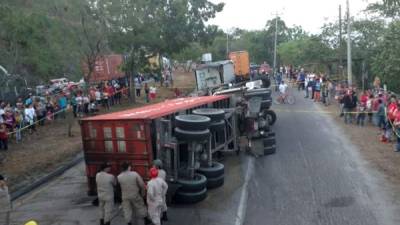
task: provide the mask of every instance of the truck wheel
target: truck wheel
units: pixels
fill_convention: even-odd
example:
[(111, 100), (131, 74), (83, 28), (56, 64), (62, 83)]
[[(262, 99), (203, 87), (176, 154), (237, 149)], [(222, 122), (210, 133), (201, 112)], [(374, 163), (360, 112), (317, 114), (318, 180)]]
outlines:
[(270, 147), (276, 144), (276, 139), (273, 137), (268, 137), (267, 139), (266, 137), (263, 141), (264, 147)]
[(221, 177), (219, 176), (224, 175), (224, 165), (218, 162), (212, 162), (212, 166), (210, 167), (201, 167), (196, 171), (199, 173), (204, 175), (207, 179), (212, 178)]
[(199, 109), (193, 110), (193, 114), (197, 115), (206, 116), (210, 118), (211, 120), (211, 122), (215, 122), (220, 121), (225, 119), (225, 111), (221, 109), (211, 108), (203, 108)]
[(270, 126), (274, 125), (277, 119), (276, 113), (274, 111), (270, 110), (266, 110), (265, 112), (267, 121), (269, 121), (269, 125), (272, 125)]
[(185, 192), (178, 190), (175, 195), (175, 201), (178, 203), (186, 204), (190, 204), (197, 203), (203, 200), (207, 197), (207, 188), (205, 188), (197, 192)]
[(276, 153), (276, 147), (274, 146), (270, 146), (272, 147), (265, 147), (264, 150), (264, 155), (271, 155)]
[(271, 86), (271, 82), (269, 78), (265, 77), (266, 78), (262, 79), (263, 83), (263, 85), (265, 88), (269, 88)]
[(183, 130), (179, 128), (175, 128), (175, 136), (178, 140), (187, 141), (200, 141), (198, 142), (204, 141), (209, 139), (210, 134), (210, 130), (206, 129), (207, 130), (197, 131), (191, 131)]
[(206, 189), (207, 179), (204, 175), (196, 173), (194, 178), (193, 180), (183, 179), (178, 179), (177, 182), (178, 184), (182, 185), (179, 189), (179, 191), (184, 192), (195, 192), (203, 190), (205, 187)]
[(202, 131), (208, 129), (211, 121), (211, 119), (207, 117), (198, 115), (179, 115), (175, 117), (175, 126), (183, 130), (194, 131)]
[(208, 178), (207, 181), (207, 187), (208, 189), (212, 189), (220, 187), (224, 184), (224, 175), (222, 175), (216, 178)]
[(272, 147), (265, 147), (264, 150), (264, 155), (269, 155), (277, 153), (276, 152), (276, 147), (274, 146), (270, 146)]
[(275, 132), (269, 132), (268, 135), (268, 137), (275, 137), (275, 135), (276, 137)]
[(267, 110), (271, 107), (272, 103), (272, 99), (268, 99), (266, 100), (262, 100), (261, 105), (261, 109), (265, 109)]
[(210, 124), (210, 131), (212, 132), (223, 131), (225, 128), (225, 122), (226, 121), (222, 120), (218, 122), (214, 122)]

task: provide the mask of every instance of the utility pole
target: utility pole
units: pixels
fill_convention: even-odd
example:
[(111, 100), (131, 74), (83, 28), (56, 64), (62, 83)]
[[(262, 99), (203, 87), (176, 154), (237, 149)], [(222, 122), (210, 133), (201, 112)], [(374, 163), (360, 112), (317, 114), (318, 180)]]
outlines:
[(350, 15), (349, 0), (347, 0), (347, 62), (348, 82), (349, 88), (352, 84), (352, 66), (351, 49), (351, 34), (350, 36), (351, 30), (350, 23), (351, 23), (350, 19)]
[(343, 76), (343, 67), (342, 50), (342, 9), (340, 4), (339, 7), (339, 43), (338, 56), (339, 61), (338, 66), (338, 71), (340, 74), (340, 76)]
[(277, 11), (275, 14), (275, 31), (274, 48), (274, 55), (273, 70), (273, 74), (275, 77), (277, 70), (277, 42), (278, 26), (278, 21), (279, 15)]
[(226, 56), (228, 59), (229, 55), (229, 34), (227, 30), (226, 35), (227, 42), (226, 45)]

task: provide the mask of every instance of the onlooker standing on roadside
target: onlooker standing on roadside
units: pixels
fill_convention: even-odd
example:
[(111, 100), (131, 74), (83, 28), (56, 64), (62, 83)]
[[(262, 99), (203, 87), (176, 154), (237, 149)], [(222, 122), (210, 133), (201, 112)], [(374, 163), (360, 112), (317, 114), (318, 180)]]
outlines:
[(383, 130), (385, 129), (386, 119), (385, 110), (385, 106), (382, 100), (383, 99), (378, 99), (378, 107), (377, 112), (376, 114), (378, 119), (377, 122), (378, 127)]
[(134, 82), (136, 93), (136, 97), (140, 97), (141, 95), (141, 84), (138, 77), (135, 77)]
[(315, 84), (314, 91), (314, 102), (320, 102), (321, 96), (321, 83), (319, 78), (317, 77)]
[(97, 89), (96, 87), (95, 96), (96, 103), (99, 107), (101, 104), (101, 93), (98, 87)]
[(395, 152), (400, 152), (400, 101), (398, 101), (397, 104), (397, 108), (395, 112), (395, 116), (394, 125), (393, 123), (396, 132), (395, 133), (397, 141), (396, 146)]
[(8, 150), (8, 131), (5, 124), (3, 123), (1, 123), (0, 126), (0, 149), (7, 150)]
[(61, 111), (60, 112), (61, 115), (59, 116), (65, 119), (66, 118), (65, 113), (65, 111), (67, 107), (67, 99), (65, 95), (63, 94), (65, 93), (61, 93), (61, 94), (58, 100), (58, 104), (60, 108)]
[(353, 105), (352, 98), (349, 90), (348, 93), (344, 96), (342, 100), (343, 102), (343, 106), (344, 120), (346, 124), (351, 123), (352, 123), (352, 114), (351, 116)]
[(373, 119), (373, 106), (374, 96), (371, 94), (368, 99), (366, 103), (366, 109), (369, 119), (369, 123), (372, 123)]
[(6, 180), (1, 174), (0, 177), (0, 224), (5, 225), (10, 225), (10, 219), (11, 205), (11, 201)]
[(22, 139), (21, 130), (20, 130), (23, 126), (23, 120), (24, 122), (23, 116), (21, 112), (17, 110), (15, 113), (16, 127), (15, 126), (16, 130), (16, 141), (17, 143), (21, 141)]
[(395, 113), (397, 110), (397, 99), (395, 95), (392, 95), (390, 99), (390, 102), (387, 109), (387, 120), (385, 132), (385, 138), (387, 142), (390, 142), (391, 140), (393, 129), (392, 125), (395, 119)]
[(149, 103), (150, 101), (150, 95), (149, 97), (150, 92), (150, 88), (149, 88), (147, 83), (145, 83), (144, 89), (145, 93), (145, 97), (146, 103)]
[(36, 115), (35, 111), (33, 107), (33, 104), (31, 104), (26, 108), (25, 109), (24, 113), (25, 115), (25, 119), (26, 123), (30, 126), (30, 133), (33, 133), (31, 132), (36, 131), (34, 122), (35, 122)]
[[(298, 83), (298, 91), (306, 89), (305, 88), (305, 82), (306, 76), (304, 72), (304, 68), (302, 68), (299, 74), (297, 79)], [(291, 72), (290, 73), (291, 75)]]

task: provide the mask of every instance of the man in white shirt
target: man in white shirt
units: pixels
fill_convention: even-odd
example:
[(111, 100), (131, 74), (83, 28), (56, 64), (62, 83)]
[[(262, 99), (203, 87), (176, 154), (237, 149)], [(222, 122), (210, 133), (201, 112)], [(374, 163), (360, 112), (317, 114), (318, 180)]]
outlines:
[(279, 86), (279, 95), (278, 100), (283, 103), (287, 95), (287, 91), (288, 87), (286, 83), (283, 82), (285, 81), (281, 81), (280, 85)]

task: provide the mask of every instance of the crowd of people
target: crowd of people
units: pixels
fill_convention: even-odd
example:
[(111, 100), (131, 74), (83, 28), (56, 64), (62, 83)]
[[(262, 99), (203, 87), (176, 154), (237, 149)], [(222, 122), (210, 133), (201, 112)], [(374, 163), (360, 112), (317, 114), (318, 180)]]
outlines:
[(315, 102), (319, 102), (328, 105), (337, 100), (340, 111), (339, 115), (343, 118), (345, 124), (355, 124), (362, 127), (367, 124), (373, 125), (379, 128), (382, 133), (380, 137), (380, 141), (386, 143), (391, 143), (395, 137), (397, 142), (395, 151), (400, 153), (400, 99), (393, 93), (381, 88), (379, 78), (376, 78), (373, 85), (373, 88), (362, 91), (353, 86), (348, 87), (347, 82), (335, 82), (326, 78), (323, 74), (315, 75), (317, 74), (307, 73), (302, 69), (290, 77), (297, 83), (297, 87), (299, 91), (304, 91), (304, 97), (312, 99)]
[(0, 150), (7, 150), (10, 138), (14, 139), (17, 143), (21, 141), (25, 130), (31, 134), (35, 132), (37, 126), (42, 126), (57, 119), (64, 119), (70, 114), (77, 118), (95, 114), (102, 106), (104, 110), (109, 110), (112, 106), (121, 104), (122, 97), (128, 93), (125, 87), (117, 82), (108, 82), (101, 86), (92, 86), (86, 92), (81, 88), (73, 90), (67, 93), (63, 92), (54, 95), (46, 94), (43, 96), (35, 96), (31, 93), (25, 98), (21, 97), (17, 99), (15, 103), (0, 101)]
[(379, 128), (382, 133), (380, 139), (381, 142), (387, 143), (391, 143), (396, 136), (397, 144), (395, 150), (396, 152), (400, 152), (400, 101), (396, 95), (387, 91), (385, 91), (379, 88), (367, 90), (358, 93), (356, 89), (340, 86), (337, 89), (337, 97), (340, 107), (340, 115), (344, 118), (344, 122), (348, 124), (354, 123), (360, 126), (364, 126), (367, 122)]

